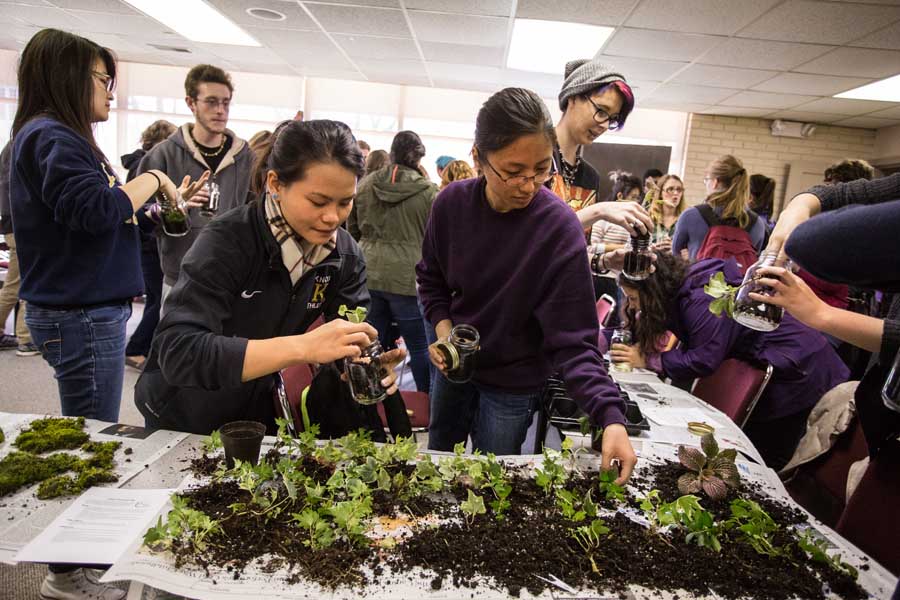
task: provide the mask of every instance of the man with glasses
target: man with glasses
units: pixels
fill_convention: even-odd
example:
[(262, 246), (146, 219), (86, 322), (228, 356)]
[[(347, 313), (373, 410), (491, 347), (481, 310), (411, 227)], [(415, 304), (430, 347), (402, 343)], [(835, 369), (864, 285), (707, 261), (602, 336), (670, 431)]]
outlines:
[(201, 64), (191, 68), (185, 80), (186, 102), (194, 116), (194, 122), (185, 124), (170, 137), (153, 148), (142, 160), (138, 169), (140, 174), (155, 168), (164, 171), (174, 182), (180, 182), (185, 175), (190, 175), (193, 180), (199, 178), (205, 170), (210, 172), (209, 188), (204, 188), (188, 203), (191, 231), (183, 237), (172, 237), (159, 233), (159, 246), (163, 273), (162, 312), (165, 312), (164, 300), (179, 276), (181, 261), (201, 230), (212, 217), (207, 205), (210, 197), (209, 189), (218, 188), (218, 205), (215, 213), (220, 213), (245, 203), (248, 197), (253, 158), (249, 145), (226, 127), (234, 88), (229, 74), (214, 65)]
[(653, 227), (648, 213), (636, 203), (598, 202), (599, 173), (582, 158), (583, 148), (608, 130), (620, 129), (634, 106), (634, 96), (624, 77), (611, 68), (595, 60), (576, 60), (566, 64), (565, 77), (559, 96), (559, 107), (564, 113), (556, 126), (557, 146), (554, 150), (552, 175), (546, 185), (577, 213), (582, 224), (588, 232), (593, 223), (602, 219), (621, 225), (634, 234), (642, 222), (648, 232)]

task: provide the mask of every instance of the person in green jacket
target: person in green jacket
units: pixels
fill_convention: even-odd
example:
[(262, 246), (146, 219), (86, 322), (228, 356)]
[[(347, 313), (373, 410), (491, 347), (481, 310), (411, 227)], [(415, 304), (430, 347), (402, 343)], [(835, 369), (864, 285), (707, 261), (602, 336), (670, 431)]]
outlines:
[(422, 317), (418, 307), (415, 282), (415, 266), (420, 260), (425, 228), (438, 186), (430, 182), (421, 172), (420, 163), (426, 152), (420, 137), (412, 131), (400, 131), (392, 142), (389, 164), (365, 177), (359, 184), (355, 209), (348, 220), (348, 230), (359, 243), (367, 261), (368, 285), (372, 300), (368, 321), (378, 330), (382, 347), (388, 349), (396, 346), (390, 323), (396, 323), (406, 345), (416, 386), (419, 391), (429, 391), (429, 365), (428, 350)]

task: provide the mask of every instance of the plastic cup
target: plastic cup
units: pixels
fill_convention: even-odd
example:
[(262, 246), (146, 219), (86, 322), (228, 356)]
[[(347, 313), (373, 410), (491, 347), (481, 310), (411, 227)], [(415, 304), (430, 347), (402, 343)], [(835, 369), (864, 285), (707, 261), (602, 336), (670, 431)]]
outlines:
[(220, 430), (226, 461), (226, 466), (230, 469), (234, 467), (234, 460), (249, 461), (254, 465), (258, 463), (262, 440), (266, 431), (266, 425), (253, 421), (234, 421), (224, 425)]

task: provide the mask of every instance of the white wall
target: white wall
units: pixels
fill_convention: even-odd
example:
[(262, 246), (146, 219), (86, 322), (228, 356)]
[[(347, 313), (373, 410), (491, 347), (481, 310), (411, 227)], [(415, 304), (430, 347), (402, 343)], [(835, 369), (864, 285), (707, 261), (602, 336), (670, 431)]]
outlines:
[(900, 165), (900, 125), (892, 127), (879, 129), (876, 133), (874, 153), (872, 161), (875, 166), (882, 167), (894, 167)]

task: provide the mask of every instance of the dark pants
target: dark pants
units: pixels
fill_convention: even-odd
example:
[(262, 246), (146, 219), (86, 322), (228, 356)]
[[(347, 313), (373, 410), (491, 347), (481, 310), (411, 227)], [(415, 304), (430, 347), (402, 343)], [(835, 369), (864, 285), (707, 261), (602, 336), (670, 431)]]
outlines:
[(811, 407), (798, 413), (773, 420), (764, 422), (748, 422), (743, 430), (760, 453), (767, 466), (777, 471), (784, 467), (790, 460), (806, 430), (807, 420), (812, 408)]
[[(424, 307), (417, 295), (417, 302), (424, 328), (427, 347), (429, 347), (437, 341), (437, 335), (434, 326), (426, 319), (424, 311)], [(434, 386), (438, 373), (437, 369), (430, 360), (428, 356), (429, 378), (429, 387), (428, 391), (429, 397), (433, 394)]]
[(142, 245), (141, 262), (146, 298), (142, 318), (127, 345), (125, 351), (126, 356), (149, 356), (152, 339), (160, 318), (163, 275), (160, 264), (160, 259), (157, 247), (155, 243)]
[(384, 350), (395, 347), (395, 341), (390, 334), (392, 321), (396, 323), (403, 338), (410, 358), (410, 363), (417, 390), (425, 392), (429, 391), (429, 365), (428, 350), (422, 318), (418, 306), (416, 296), (409, 296), (373, 290), (370, 290), (371, 306), (367, 320), (379, 333), (379, 339)]
[(430, 399), (429, 450), (451, 451), (456, 443), (464, 443), (471, 434), (474, 449), (501, 455), (519, 454), (538, 403), (540, 392), (517, 394), (484, 388), (473, 383), (458, 384), (448, 381), (442, 374), (438, 374), (434, 386), (434, 392)]

